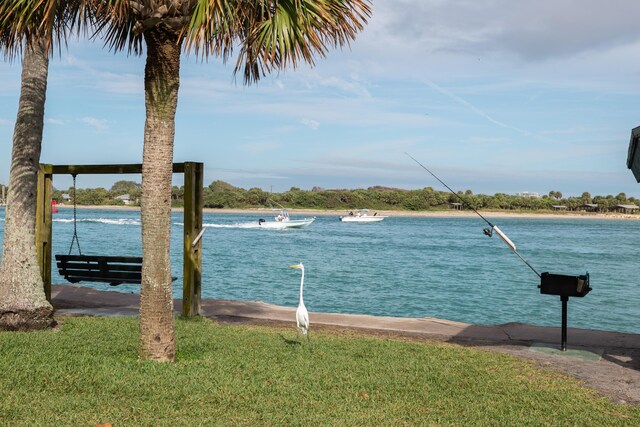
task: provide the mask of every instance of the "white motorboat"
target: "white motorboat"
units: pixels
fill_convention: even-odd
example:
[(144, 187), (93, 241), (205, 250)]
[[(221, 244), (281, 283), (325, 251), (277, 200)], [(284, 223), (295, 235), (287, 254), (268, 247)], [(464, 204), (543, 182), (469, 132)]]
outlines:
[(282, 208), (279, 212), (275, 217), (273, 221), (268, 221), (262, 218), (258, 220), (258, 224), (261, 228), (274, 229), (299, 228), (303, 228), (307, 227), (315, 221), (315, 217), (299, 219), (291, 219), (288, 213), (287, 209)]
[(358, 209), (355, 213), (352, 211), (347, 215), (339, 217), (340, 221), (345, 222), (370, 223), (368, 222), (379, 222), (383, 220), (387, 217), (378, 215), (377, 216), (377, 212), (372, 215), (370, 214), (368, 209)]

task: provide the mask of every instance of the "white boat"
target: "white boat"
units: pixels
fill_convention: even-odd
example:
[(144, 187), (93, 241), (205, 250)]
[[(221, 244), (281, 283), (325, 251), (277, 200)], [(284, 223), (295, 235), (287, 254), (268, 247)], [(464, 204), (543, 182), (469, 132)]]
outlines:
[(368, 209), (358, 209), (355, 213), (352, 211), (347, 215), (339, 217), (340, 221), (345, 222), (356, 222), (360, 223), (379, 222), (383, 220), (387, 217), (378, 215), (377, 216), (377, 212), (370, 216)]
[(308, 226), (314, 222), (316, 218), (315, 217), (299, 219), (290, 219), (287, 209), (282, 208), (279, 212), (274, 218), (274, 221), (268, 221), (262, 218), (258, 220), (258, 224), (261, 228), (272, 229), (300, 228), (304, 228)]

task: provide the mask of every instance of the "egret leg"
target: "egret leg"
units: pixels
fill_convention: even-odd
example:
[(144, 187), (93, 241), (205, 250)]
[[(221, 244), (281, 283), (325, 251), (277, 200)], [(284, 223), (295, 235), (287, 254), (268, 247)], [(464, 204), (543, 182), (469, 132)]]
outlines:
[(314, 350), (313, 349), (313, 347), (310, 340), (310, 334), (308, 331), (306, 335), (308, 344), (310, 351)]
[(299, 335), (299, 331), (296, 331), (296, 340), (292, 347), (293, 347), (293, 351), (297, 351), (297, 347), (301, 344), (300, 341)]

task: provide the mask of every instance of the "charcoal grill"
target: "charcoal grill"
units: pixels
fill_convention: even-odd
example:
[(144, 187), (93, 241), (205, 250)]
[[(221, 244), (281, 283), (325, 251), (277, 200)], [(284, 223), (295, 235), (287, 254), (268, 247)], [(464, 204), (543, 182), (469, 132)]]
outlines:
[(552, 274), (545, 272), (541, 274), (541, 283), (539, 286), (541, 294), (556, 295), (560, 296), (562, 303), (562, 321), (561, 344), (561, 350), (566, 352), (567, 332), (567, 308), (569, 297), (585, 297), (591, 290), (589, 283), (589, 274), (575, 276), (567, 275)]

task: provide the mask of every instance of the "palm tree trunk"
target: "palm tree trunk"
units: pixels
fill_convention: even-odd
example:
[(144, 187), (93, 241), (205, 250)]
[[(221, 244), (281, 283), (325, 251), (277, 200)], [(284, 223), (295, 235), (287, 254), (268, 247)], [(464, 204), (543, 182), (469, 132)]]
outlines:
[(0, 267), (0, 329), (9, 330), (26, 330), (43, 329), (54, 326), (53, 308), (46, 298), (37, 258), (35, 230), (36, 200), (38, 164), (40, 160), (48, 70), (48, 54), (43, 43), (36, 43), (25, 46), (24, 53), (19, 107), (15, 124), (6, 211), (2, 261)]
[(144, 139), (142, 181), (142, 231), (143, 257), (140, 314), (140, 358), (161, 361), (175, 361), (176, 347), (173, 319), (173, 302), (170, 257), (170, 226), (173, 150), (175, 127), (175, 115), (178, 99), (181, 40), (172, 30), (162, 26), (158, 26), (144, 33), (147, 49), (147, 59), (145, 71), (145, 87), (146, 117)]

